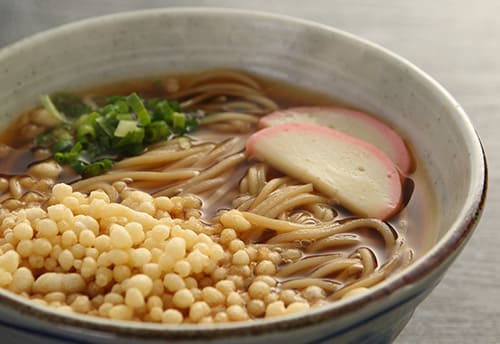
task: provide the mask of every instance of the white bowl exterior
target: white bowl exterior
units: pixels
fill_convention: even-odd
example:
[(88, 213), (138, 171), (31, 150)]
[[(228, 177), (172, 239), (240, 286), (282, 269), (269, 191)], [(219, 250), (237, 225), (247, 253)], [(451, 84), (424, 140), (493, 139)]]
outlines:
[[(245, 12), (202, 9), (170, 9), (139, 12), (81, 22), (35, 36), (0, 51), (0, 115), (3, 125), (17, 113), (34, 105), (40, 94), (63, 90), (73, 90), (86, 86), (147, 75), (197, 71), (220, 67), (250, 71), (328, 94), (376, 114), (396, 128), (415, 148), (426, 167), (439, 197), (438, 204), (443, 211), (438, 211), (442, 241), (455, 235), (457, 217), (475, 216), (467, 212), (473, 207), (474, 197), (482, 192), (483, 160), (479, 143), (467, 118), (453, 99), (438, 85), (411, 65), (380, 48), (346, 34), (318, 25), (287, 18)], [(331, 322), (326, 321), (308, 329), (301, 329), (302, 333), (316, 334), (327, 329), (346, 327), (356, 319), (369, 318), (377, 312), (406, 297), (421, 295), (395, 309), (398, 319), (407, 319), (415, 306), (437, 281), (458, 252), (458, 250), (433, 273), (418, 283), (418, 287), (404, 288), (382, 302), (378, 302), (354, 316), (349, 315)], [(280, 331), (275, 339), (291, 340)], [(392, 338), (398, 330), (394, 326), (387, 338)], [(436, 247), (428, 254), (433, 255), (440, 247)], [(10, 312), (6, 307), (1, 307), (1, 312)]]

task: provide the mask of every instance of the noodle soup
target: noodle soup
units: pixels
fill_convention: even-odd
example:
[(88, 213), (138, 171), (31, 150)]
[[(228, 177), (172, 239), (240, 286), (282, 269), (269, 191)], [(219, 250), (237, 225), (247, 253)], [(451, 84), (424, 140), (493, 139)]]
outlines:
[[(249, 153), (248, 143), (261, 128), (262, 119), (282, 109), (314, 106), (324, 109), (349, 107), (328, 97), (265, 79), (232, 71), (211, 71), (206, 73), (128, 81), (81, 91), (81, 97), (70, 98), (67, 112), (60, 111), (55, 101), (23, 114), (2, 136), (0, 180), (0, 286), (41, 304), (67, 311), (114, 319), (170, 323), (205, 323), (252, 320), (301, 312), (360, 293), (409, 265), (433, 244), (435, 199), (417, 157), (411, 155), (412, 165), (400, 173), (402, 195), (395, 212), (387, 217), (362, 216), (317, 188), (313, 181), (286, 174), (279, 168)], [(175, 119), (164, 139), (149, 143), (136, 152), (126, 149), (89, 156), (88, 151), (78, 165), (70, 158), (83, 155), (73, 149), (79, 144), (78, 135), (100, 141), (107, 128), (97, 119), (106, 117), (106, 109), (125, 107), (118, 115), (113, 131), (116, 139), (124, 140), (150, 125), (140, 116), (143, 110), (149, 113), (153, 122), (160, 99), (173, 100), (184, 126), (177, 133)], [(64, 129), (63, 134), (76, 133), (69, 146), (59, 151), (53, 147), (62, 141), (52, 137)], [(71, 120), (66, 117), (75, 104), (85, 107), (84, 116)], [(96, 127), (74, 126), (91, 118)], [(51, 104), (62, 118), (53, 117)], [(188, 130), (190, 120), (197, 125)], [(110, 102), (108, 97), (123, 96)], [(324, 166), (328, 161), (312, 162)]]

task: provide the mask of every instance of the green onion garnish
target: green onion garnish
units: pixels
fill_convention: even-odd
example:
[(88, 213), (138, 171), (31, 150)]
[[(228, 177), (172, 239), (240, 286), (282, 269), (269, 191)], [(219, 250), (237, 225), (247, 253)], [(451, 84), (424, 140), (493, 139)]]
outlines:
[(127, 98), (127, 103), (133, 110), (137, 115), (139, 122), (142, 126), (146, 126), (147, 125), (151, 122), (151, 118), (142, 101), (136, 93), (131, 93)]
[(65, 116), (63, 113), (59, 112), (48, 95), (41, 95), (40, 100), (45, 109), (55, 118), (59, 121), (63, 123), (70, 123), (70, 122)]
[(40, 98), (43, 106), (56, 118), (63, 123), (38, 136), (34, 141), (36, 146), (50, 148), (54, 154), (54, 158), (59, 164), (71, 166), (75, 171), (83, 176), (94, 176), (105, 172), (110, 169), (115, 161), (141, 153), (147, 145), (156, 143), (191, 131), (197, 128), (198, 120), (182, 113), (177, 102), (159, 98), (143, 100), (135, 93), (125, 96), (117, 96), (109, 97), (104, 105), (92, 110), (84, 104), (79, 96), (65, 93), (59, 95), (58, 102), (73, 115), (69, 118), (61, 111), (56, 106), (49, 96), (45, 95)]

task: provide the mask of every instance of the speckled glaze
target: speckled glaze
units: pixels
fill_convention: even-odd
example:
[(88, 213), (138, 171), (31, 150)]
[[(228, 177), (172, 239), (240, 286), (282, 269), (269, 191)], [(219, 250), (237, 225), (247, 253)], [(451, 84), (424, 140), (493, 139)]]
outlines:
[(235, 343), (271, 342), (276, 343), (384, 343), (392, 341), (408, 321), (416, 307), (435, 286), (466, 243), (478, 221), (486, 193), (486, 163), (480, 142), (466, 115), (457, 103), (442, 87), (413, 65), (382, 48), (343, 32), (322, 25), (281, 16), (232, 10), (192, 8), (141, 11), (92, 19), (64, 26), (23, 40), (0, 51), (0, 122), (4, 125), (17, 113), (34, 105), (40, 94), (92, 85), (110, 81), (159, 73), (203, 70), (216, 67), (233, 68), (257, 73), (336, 96), (342, 100), (379, 115), (402, 133), (410, 141), (425, 165), (437, 194), (439, 221), (438, 242), (409, 268), (378, 285), (367, 294), (341, 301), (305, 314), (270, 320), (232, 324), (171, 326), (112, 321), (78, 315), (65, 314), (31, 304), (5, 291), (0, 289), (0, 332), (3, 338), (16, 338), (17, 342), (48, 343), (200, 343), (204, 342)]

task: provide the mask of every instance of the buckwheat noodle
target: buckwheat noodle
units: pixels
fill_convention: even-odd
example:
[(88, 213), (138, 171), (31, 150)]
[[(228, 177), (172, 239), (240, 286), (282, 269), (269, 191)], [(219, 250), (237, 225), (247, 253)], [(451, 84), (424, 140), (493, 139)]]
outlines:
[[(409, 264), (413, 258), (412, 250), (408, 248), (403, 238), (385, 222), (368, 218), (339, 219), (331, 201), (316, 191), (311, 184), (304, 184), (290, 177), (277, 175), (266, 164), (249, 161), (245, 153), (245, 136), (253, 131), (260, 116), (279, 108), (274, 101), (266, 97), (258, 83), (246, 75), (231, 71), (212, 71), (199, 75), (168, 96), (178, 100), (183, 108), (187, 110), (193, 107), (218, 115), (204, 118), (201, 122), (202, 128), (218, 132), (235, 133), (234, 137), (222, 140), (181, 138), (152, 147), (142, 155), (126, 159), (117, 163), (112, 171), (104, 175), (80, 181), (74, 184), (75, 189), (86, 192), (97, 189), (113, 194), (105, 185), (128, 178), (130, 186), (148, 189), (156, 196), (172, 196), (186, 194), (195, 194), (204, 200), (204, 207), (219, 203), (228, 194), (232, 195), (229, 206), (238, 209), (253, 226), (252, 232), (242, 236), (246, 242), (268, 246), (272, 251), (291, 247), (300, 249), (302, 253), (298, 259), (283, 263), (277, 274), (281, 288), (305, 289), (309, 286), (318, 286), (330, 294), (330, 299), (337, 299), (353, 289), (371, 287), (393, 272)], [(381, 238), (383, 249), (373, 247), (374, 239), (366, 241), (367, 237)], [(12, 192), (17, 192), (13, 181)]]
[[(201, 119), (200, 135), (182, 137), (149, 147), (143, 154), (117, 162), (110, 172), (96, 177), (80, 180), (73, 184), (74, 190), (88, 193), (94, 190), (104, 190), (113, 202), (121, 197), (114, 186), (118, 183), (150, 192), (154, 196), (197, 195), (203, 202), (203, 211), (209, 208), (207, 221), (215, 223), (224, 211), (214, 212), (219, 208), (236, 208), (252, 226), (252, 230), (240, 236), (246, 243), (267, 247), (270, 251), (298, 250), (299, 254), (282, 262), (276, 276), (280, 289), (303, 289), (313, 286), (321, 288), (327, 293), (330, 300), (337, 300), (354, 289), (371, 287), (395, 271), (408, 265), (413, 259), (413, 253), (402, 236), (386, 222), (369, 218), (347, 218), (340, 216), (336, 204), (313, 188), (312, 184), (304, 184), (291, 177), (282, 175), (263, 163), (252, 161), (245, 153), (246, 138), (255, 130), (259, 117), (278, 109), (278, 105), (267, 96), (257, 81), (239, 72), (219, 70), (202, 73), (182, 85), (178, 80), (170, 80), (174, 86), (167, 97), (178, 100), (184, 111), (196, 110), (214, 114)], [(0, 180), (2, 208), (13, 208), (23, 196), (22, 188), (30, 180), (16, 176)], [(46, 181), (29, 187), (36, 192), (31, 197), (43, 197), (51, 183)], [(93, 99), (87, 96), (84, 101), (95, 107)]]

